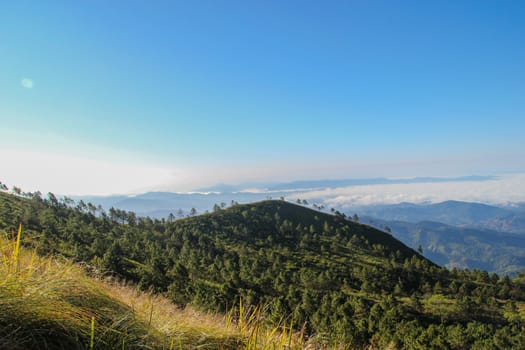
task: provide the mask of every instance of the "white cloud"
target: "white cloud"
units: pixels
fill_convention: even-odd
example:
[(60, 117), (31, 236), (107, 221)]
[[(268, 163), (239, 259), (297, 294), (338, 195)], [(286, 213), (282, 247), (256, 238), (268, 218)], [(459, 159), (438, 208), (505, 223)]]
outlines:
[(516, 174), (512, 175), (500, 176), (493, 180), (479, 181), (461, 181), (425, 183), (369, 185), (335, 188), (305, 192), (297, 194), (298, 198), (325, 203), (328, 207), (347, 208), (363, 205), (378, 204), (394, 204), (404, 202), (420, 203), (427, 202), (437, 203), (447, 200), (455, 200), (499, 204), (511, 202), (525, 202), (525, 174)]
[(21, 187), (25, 191), (32, 191), (51, 192), (59, 194), (78, 195), (85, 195), (90, 194), (97, 195), (110, 194), (137, 193), (147, 191), (170, 181), (175, 177), (174, 172), (170, 169), (142, 164), (134, 164), (47, 152), (28, 151), (0, 149), (0, 162), (2, 166), (0, 173), (0, 181), (8, 185)]
[(34, 81), (31, 79), (27, 78), (23, 78), (21, 81), (22, 88), (23, 87), (28, 89), (32, 89), (34, 86)]

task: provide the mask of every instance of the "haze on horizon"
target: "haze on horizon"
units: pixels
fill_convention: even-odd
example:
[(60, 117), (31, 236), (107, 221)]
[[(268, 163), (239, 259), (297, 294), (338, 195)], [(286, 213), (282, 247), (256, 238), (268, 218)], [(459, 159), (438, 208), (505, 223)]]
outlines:
[[(0, 122), (3, 130), (0, 140), (0, 181), (26, 190), (70, 194), (138, 193), (153, 190), (186, 191), (219, 183), (283, 182), (296, 180), (383, 177), (450, 177), (474, 175), (498, 175), (506, 184), (494, 185), (490, 196), (525, 198), (525, 137), (525, 44), (525, 6), (520, 2), (479, 3), (474, 1), (410, 2), (275, 2), (130, 2), (126, 1), (73, 3), (64, 1), (45, 3), (15, 1), (0, 3)], [(400, 188), (407, 197), (419, 196), (414, 189)], [(473, 195), (483, 193), (483, 188), (473, 184)], [(354, 195), (351, 189), (341, 195)]]

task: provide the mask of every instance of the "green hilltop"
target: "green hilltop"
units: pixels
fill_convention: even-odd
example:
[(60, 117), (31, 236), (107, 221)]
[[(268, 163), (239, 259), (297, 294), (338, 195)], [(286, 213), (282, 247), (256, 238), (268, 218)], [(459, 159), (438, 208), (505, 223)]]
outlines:
[(363, 348), (367, 346), (414, 349), (525, 348), (525, 338), (522, 309), (525, 298), (525, 287), (520, 281), (480, 271), (447, 270), (436, 265), (385, 232), (348, 220), (344, 216), (326, 214), (281, 200), (233, 206), (225, 209), (218, 208), (212, 213), (176, 220), (157, 220), (114, 209), (105, 212), (89, 204), (56, 198), (51, 194), (44, 200), (39, 193), (22, 197), (0, 192), (0, 228), (9, 233), (22, 223), (27, 237), (26, 244), (44, 255), (61, 255), (78, 262), (86, 262), (94, 269), (111, 272), (118, 277), (137, 284), (138, 288), (163, 295), (180, 307), (188, 306), (225, 313), (242, 300), (245, 304), (264, 305), (264, 319), (267, 324), (287, 323), (307, 338), (316, 338), (320, 342), (346, 348)]

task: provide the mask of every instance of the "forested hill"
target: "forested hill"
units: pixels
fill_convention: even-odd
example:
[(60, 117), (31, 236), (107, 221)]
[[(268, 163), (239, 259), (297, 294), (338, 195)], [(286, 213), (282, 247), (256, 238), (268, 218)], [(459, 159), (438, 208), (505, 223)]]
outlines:
[(308, 333), (325, 334), (330, 341), (337, 341), (361, 347), (372, 343), (382, 347), (388, 344), (410, 348), (429, 348), (431, 343), (440, 348), (465, 348), (477, 343), (489, 346), (507, 341), (525, 345), (520, 308), (524, 299), (523, 285), (508, 279), (478, 271), (451, 271), (438, 267), (386, 233), (348, 220), (341, 216), (328, 215), (283, 201), (267, 201), (221, 209), (217, 206), (213, 213), (172, 221), (137, 217), (134, 213), (111, 209), (106, 213), (91, 205), (66, 199), (58, 200), (51, 194), (45, 200), (37, 193), (25, 198), (0, 192), (0, 229), (12, 230), (21, 222), (27, 235), (25, 242), (38, 248), (39, 252), (59, 254), (88, 263), (104, 271), (110, 271), (147, 289), (164, 294), (180, 305), (191, 304), (208, 309), (223, 311), (241, 298), (248, 304), (267, 304), (269, 322), (276, 322), (286, 317), (298, 328), (305, 326)]

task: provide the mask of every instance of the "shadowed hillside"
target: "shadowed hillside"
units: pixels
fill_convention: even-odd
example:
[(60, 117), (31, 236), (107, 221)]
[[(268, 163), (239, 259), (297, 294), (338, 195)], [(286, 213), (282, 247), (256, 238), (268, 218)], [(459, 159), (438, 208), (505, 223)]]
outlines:
[(450, 268), (454, 267), (485, 270), (503, 275), (516, 275), (525, 271), (525, 236), (521, 234), (516, 234), (505, 232), (501, 232), (478, 228), (456, 227), (436, 222), (424, 221), (416, 224), (400, 221), (387, 221), (374, 218), (362, 217), (363, 221), (380, 228), (388, 227), (394, 236), (410, 246), (415, 247), (421, 245), (425, 256), (437, 263)]

